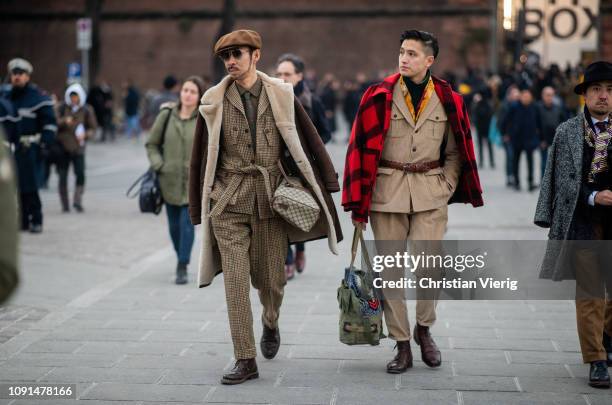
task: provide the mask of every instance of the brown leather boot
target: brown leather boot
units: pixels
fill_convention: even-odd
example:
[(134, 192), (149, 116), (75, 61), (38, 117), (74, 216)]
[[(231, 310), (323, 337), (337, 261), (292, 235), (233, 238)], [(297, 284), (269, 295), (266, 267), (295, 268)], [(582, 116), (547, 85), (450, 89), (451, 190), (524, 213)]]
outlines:
[(439, 367), (441, 364), (441, 353), (433, 339), (430, 334), (429, 327), (422, 326), (417, 323), (414, 330), (414, 339), (416, 343), (420, 346), (422, 358), (423, 362), (430, 367)]
[(240, 384), (248, 380), (257, 378), (259, 377), (256, 362), (254, 358), (248, 359), (237, 360), (233, 369), (222, 377), (221, 383), (227, 385), (233, 385)]
[(405, 372), (408, 368), (412, 368), (413, 364), (413, 359), (411, 350), (410, 341), (398, 341), (396, 345), (398, 352), (392, 361), (387, 364), (387, 372), (393, 374), (399, 374)]
[(280, 345), (280, 337), (279, 328), (273, 329), (268, 328), (264, 323), (262, 337), (260, 341), (260, 348), (263, 356), (267, 359), (273, 359), (276, 355), (279, 349)]

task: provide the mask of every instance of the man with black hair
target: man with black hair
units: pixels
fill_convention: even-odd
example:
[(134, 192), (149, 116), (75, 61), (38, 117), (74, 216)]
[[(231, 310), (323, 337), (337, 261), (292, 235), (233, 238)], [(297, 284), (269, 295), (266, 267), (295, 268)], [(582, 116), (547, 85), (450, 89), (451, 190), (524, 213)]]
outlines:
[(178, 102), (178, 95), (177, 86), (179, 83), (174, 75), (167, 75), (163, 81), (163, 90), (153, 98), (150, 105), (149, 114), (151, 117), (155, 117), (159, 114), (161, 105), (170, 102)]
[[(304, 76), (305, 64), (299, 56), (288, 53), (280, 56), (277, 61), (277, 77), (292, 85), (294, 90), (295, 95), (308, 114), (323, 142), (326, 143), (331, 139), (331, 135), (328, 125), (323, 105), (317, 96), (312, 93), (304, 81)], [(306, 260), (305, 253), (305, 247), (303, 241), (296, 243), (296, 250), (294, 255), (293, 248), (289, 246), (287, 257), (285, 264), (285, 272), (288, 280), (294, 279), (295, 269), (300, 274), (304, 269)]]
[[(351, 211), (354, 225), (364, 228), (369, 216), (378, 248), (379, 240), (392, 241), (400, 249), (405, 249), (408, 240), (412, 250), (416, 249), (414, 241), (440, 241), (446, 233), (448, 202), (463, 202), (478, 206), (483, 204), (467, 112), (461, 96), (453, 91), (448, 83), (432, 75), (430, 69), (439, 53), (438, 42), (434, 35), (423, 31), (411, 30), (401, 34), (399, 54), (399, 72), (368, 88), (363, 97), (353, 126), (346, 159), (342, 204), (346, 211)], [(416, 323), (413, 336), (410, 331), (405, 300), (390, 289), (383, 289), (385, 318), (390, 337), (397, 341), (398, 354), (387, 366), (388, 373), (401, 373), (412, 367), (411, 336), (420, 347), (422, 360), (430, 367), (441, 366), (441, 354), (429, 331), (436, 319), (436, 292), (424, 299), (417, 288)], [(439, 277), (439, 269), (432, 269), (432, 274), (417, 274), (417, 278)], [(401, 277), (401, 271), (391, 269), (392, 277)]]

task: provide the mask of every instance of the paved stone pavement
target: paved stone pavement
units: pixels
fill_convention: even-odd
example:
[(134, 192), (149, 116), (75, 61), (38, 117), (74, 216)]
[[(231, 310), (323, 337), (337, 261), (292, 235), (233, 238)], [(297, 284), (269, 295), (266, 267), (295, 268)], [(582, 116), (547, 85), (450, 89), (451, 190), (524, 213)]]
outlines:
[[(22, 234), (21, 288), (11, 301), (0, 309), (0, 382), (77, 383), (77, 400), (0, 400), (0, 404), (160, 404), (165, 403), (376, 404), (612, 404), (611, 392), (593, 390), (586, 385), (587, 367), (581, 363), (572, 301), (519, 301), (441, 302), (433, 334), (442, 350), (443, 367), (428, 369), (416, 355), (414, 368), (399, 377), (385, 373), (385, 363), (393, 357), (393, 343), (386, 339), (379, 347), (349, 347), (338, 343), (336, 289), (348, 260), (349, 243), (342, 243), (340, 256), (330, 255), (323, 240), (307, 244), (307, 269), (287, 285), (280, 321), (282, 344), (278, 357), (271, 361), (258, 357), (261, 378), (232, 388), (218, 384), (220, 375), (233, 364), (222, 279), (205, 289), (173, 285), (174, 259), (167, 233), (165, 216), (139, 215), (136, 202), (123, 197), (128, 186), (147, 167), (142, 143), (122, 141), (108, 145), (92, 144), (88, 151), (88, 182), (84, 214), (61, 214), (53, 176), (51, 189), (43, 192), (46, 231), (41, 235)], [(478, 209), (452, 205), (447, 239), (543, 239), (547, 233), (531, 225), (537, 194), (519, 193), (505, 189), (501, 170), (482, 170), (487, 206)], [(328, 146), (339, 171), (343, 165), (345, 144), (341, 140)], [(256, 294), (251, 295), (256, 320), (262, 313)], [(350, 240), (351, 225), (348, 217), (342, 214), (343, 228)], [(197, 263), (199, 240), (191, 258)], [(414, 322), (414, 304), (409, 307)], [(503, 159), (498, 151), (498, 168)], [(262, 327), (256, 322), (257, 337)]]

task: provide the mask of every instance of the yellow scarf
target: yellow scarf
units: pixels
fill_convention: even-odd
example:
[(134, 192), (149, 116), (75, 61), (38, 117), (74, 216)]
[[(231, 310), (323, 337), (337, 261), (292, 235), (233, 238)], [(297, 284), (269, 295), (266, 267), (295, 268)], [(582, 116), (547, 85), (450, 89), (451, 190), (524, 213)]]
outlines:
[(400, 83), (401, 89), (404, 95), (405, 101), (409, 111), (415, 123), (417, 122), (419, 117), (422, 112), (426, 107), (429, 101), (435, 90), (434, 84), (431, 75), (427, 84), (417, 108), (416, 112), (415, 110), (410, 93), (402, 77), (400, 75)]

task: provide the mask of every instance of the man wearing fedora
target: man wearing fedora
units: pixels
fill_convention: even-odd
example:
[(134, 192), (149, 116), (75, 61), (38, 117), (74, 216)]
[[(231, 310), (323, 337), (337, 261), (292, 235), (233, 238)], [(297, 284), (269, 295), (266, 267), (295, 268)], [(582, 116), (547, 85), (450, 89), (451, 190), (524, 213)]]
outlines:
[(610, 388), (610, 379), (607, 366), (612, 364), (612, 345), (609, 340), (612, 335), (612, 284), (610, 280), (610, 264), (604, 262), (597, 251), (598, 241), (612, 239), (612, 166), (612, 128), (611, 124), (612, 104), (612, 63), (601, 61), (589, 65), (585, 72), (584, 81), (575, 87), (575, 92), (585, 98), (585, 110), (558, 127), (551, 147), (544, 175), (534, 221), (536, 225), (550, 229), (549, 242), (542, 266), (540, 277), (555, 280), (576, 279), (576, 310), (577, 326), (583, 361), (590, 364), (589, 385), (600, 388)]
[[(250, 282), (257, 289), (262, 306), (263, 335), (260, 341), (261, 354), (267, 359), (274, 358), (280, 347), (279, 314), (286, 282), (284, 267), (288, 243), (327, 238), (330, 250), (337, 255), (337, 244), (342, 237), (331, 193), (339, 190), (337, 175), (320, 137), (293, 92), (292, 85), (255, 70), (261, 55), (262, 39), (256, 31), (238, 30), (221, 37), (214, 46), (214, 53), (223, 60), (228, 75), (203, 95), (197, 120), (189, 176), (190, 186), (189, 207), (192, 223), (202, 225), (203, 238), (198, 277), (198, 287), (205, 287), (211, 284), (215, 276), (223, 271), (228, 315), (236, 363), (234, 368), (222, 377), (222, 384), (239, 384), (258, 376), (250, 297)], [(303, 184), (320, 206), (320, 217), (311, 230), (306, 232), (287, 224), (271, 207), (272, 195), (282, 179), (279, 161), (287, 174), (300, 177)]]
[[(461, 96), (453, 91), (448, 83), (432, 75), (430, 69), (438, 55), (439, 48), (437, 38), (431, 33), (410, 29), (401, 35), (399, 43), (398, 66), (399, 72), (368, 88), (363, 97), (352, 130), (346, 158), (342, 201), (345, 211), (351, 211), (354, 225), (362, 228), (370, 218), (377, 247), (393, 250), (390, 255), (404, 249), (408, 240), (412, 249), (419, 252), (414, 241), (438, 241), (443, 238), (447, 224), (448, 204), (452, 202), (470, 203), (475, 207), (483, 205), (482, 195), (467, 112)], [(442, 361), (440, 352), (429, 330), (436, 320), (436, 292), (428, 297), (417, 288), (416, 318), (417, 322), (411, 335), (405, 299), (391, 289), (383, 289), (385, 319), (390, 337), (397, 341), (398, 354), (387, 365), (387, 373), (402, 373), (412, 366), (411, 337), (420, 346), (422, 361), (430, 367), (439, 367)], [(403, 273), (390, 268), (390, 277), (399, 277)], [(441, 269), (431, 269), (430, 277), (439, 277)], [(429, 244), (435, 249), (439, 249), (439, 242)], [(393, 241), (392, 246), (378, 241)], [(425, 274), (416, 273), (418, 279)]]

